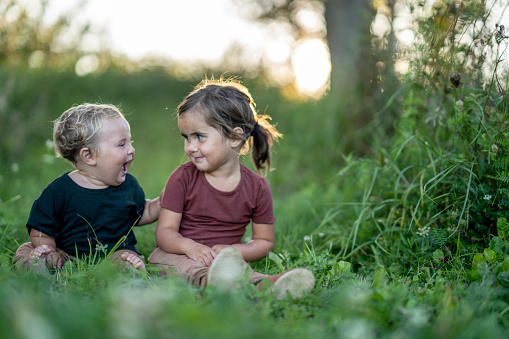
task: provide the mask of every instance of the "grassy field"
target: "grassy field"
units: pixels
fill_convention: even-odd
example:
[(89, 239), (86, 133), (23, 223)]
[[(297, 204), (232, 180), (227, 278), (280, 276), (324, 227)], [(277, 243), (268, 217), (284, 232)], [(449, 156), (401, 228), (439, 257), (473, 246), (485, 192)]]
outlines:
[[(150, 276), (121, 271), (107, 262), (70, 264), (50, 278), (14, 271), (11, 259), (17, 247), (28, 239), (25, 223), (32, 203), (48, 183), (72, 167), (61, 159), (56, 159), (50, 143), (52, 120), (73, 104), (99, 102), (120, 105), (131, 125), (136, 157), (130, 172), (137, 177), (149, 197), (158, 196), (172, 170), (186, 160), (175, 120), (175, 108), (196, 83), (176, 81), (159, 72), (132, 74), (109, 73), (81, 78), (69, 73), (32, 73), (3, 69), (0, 74), (0, 118), (1, 140), (0, 187), (0, 336), (8, 338), (154, 338), (257, 338), (270, 336), (300, 338), (467, 338), (509, 337), (508, 293), (509, 244), (490, 230), (492, 242), (474, 241), (463, 221), (471, 206), (480, 206), (488, 192), (477, 172), (479, 161), (467, 159), (465, 148), (454, 148), (465, 139), (446, 128), (429, 133), (412, 114), (423, 105), (433, 112), (434, 88), (423, 88), (421, 92), (407, 90), (399, 103), (403, 117), (394, 124), (397, 132), (372, 145), (374, 156), (356, 157), (345, 153), (345, 135), (355, 138), (347, 117), (336, 97), (305, 103), (283, 98), (272, 89), (258, 83), (246, 82), (260, 110), (272, 116), (284, 138), (274, 148), (273, 171), (266, 175), (273, 191), (276, 218), (276, 246), (271, 256), (254, 264), (254, 269), (270, 274), (294, 267), (307, 267), (316, 274), (316, 289), (303, 299), (278, 301), (246, 284), (240, 284), (229, 296), (210, 290), (196, 290), (176, 278), (160, 279), (149, 266)], [(455, 100), (448, 99), (443, 119), (451, 119), (450, 125), (474, 126), (475, 117), (467, 121), (470, 108), (483, 100), (472, 91), (461, 116)], [(148, 256), (153, 248), (155, 224), (135, 229), (139, 250)], [(502, 215), (497, 211), (486, 226)], [(472, 223), (472, 232), (480, 228)], [(375, 133), (375, 129), (358, 133)]]

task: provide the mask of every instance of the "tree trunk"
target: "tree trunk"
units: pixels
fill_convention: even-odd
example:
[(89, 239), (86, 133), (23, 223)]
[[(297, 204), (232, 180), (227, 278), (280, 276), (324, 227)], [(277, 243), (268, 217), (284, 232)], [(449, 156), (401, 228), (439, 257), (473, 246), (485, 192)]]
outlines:
[(355, 89), (362, 81), (363, 69), (367, 68), (363, 63), (367, 62), (369, 50), (371, 49), (369, 37), (370, 37), (370, 28), (374, 15), (370, 0), (328, 0), (325, 4), (326, 8), (325, 15), (327, 27), (327, 38), (330, 51), (332, 68), (331, 75), (331, 90), (335, 92)]

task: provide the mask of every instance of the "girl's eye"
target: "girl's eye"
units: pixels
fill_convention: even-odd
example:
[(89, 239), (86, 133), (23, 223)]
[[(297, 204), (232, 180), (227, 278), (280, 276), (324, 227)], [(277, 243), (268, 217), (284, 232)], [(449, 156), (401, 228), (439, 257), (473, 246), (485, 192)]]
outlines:
[(205, 137), (201, 135), (197, 135), (198, 140), (203, 140), (204, 138)]

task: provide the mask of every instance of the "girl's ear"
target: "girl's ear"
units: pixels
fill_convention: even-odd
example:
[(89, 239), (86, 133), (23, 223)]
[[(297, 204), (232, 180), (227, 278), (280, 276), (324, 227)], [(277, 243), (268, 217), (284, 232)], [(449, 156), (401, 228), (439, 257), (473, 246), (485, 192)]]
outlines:
[(244, 141), (243, 138), (244, 133), (241, 127), (236, 127), (232, 130), (237, 134), (238, 134), (238, 137), (231, 138), (231, 145), (233, 148), (237, 147)]
[(96, 162), (96, 157), (93, 152), (89, 148), (85, 147), (86, 148), (82, 148), (79, 153), (79, 158), (86, 164), (91, 166), (95, 166), (97, 161)]

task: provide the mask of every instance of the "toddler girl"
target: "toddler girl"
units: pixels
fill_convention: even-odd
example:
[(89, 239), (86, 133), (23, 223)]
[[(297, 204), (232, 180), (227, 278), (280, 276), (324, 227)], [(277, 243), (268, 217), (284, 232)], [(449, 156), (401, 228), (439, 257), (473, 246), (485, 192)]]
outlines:
[(84, 104), (67, 109), (54, 123), (54, 144), (57, 155), (69, 160), (77, 170), (64, 174), (48, 185), (37, 200), (33, 204), (27, 224), (31, 242), (21, 245), (17, 252), (14, 260), (17, 266), (31, 267), (46, 273), (48, 268), (60, 269), (67, 260), (86, 255), (111, 252), (109, 258), (115, 262), (130, 263), (138, 269), (144, 269), (145, 265), (135, 248), (136, 239), (132, 231), (133, 226), (151, 223), (157, 220), (160, 209), (159, 198), (147, 201), (142, 189), (135, 178), (127, 172), (134, 158), (135, 151), (131, 144), (130, 127), (123, 115), (116, 107), (109, 105)]
[[(245, 261), (257, 261), (267, 256), (274, 246), (274, 218), (271, 191), (266, 179), (239, 162), (239, 156), (252, 147), (252, 159), (257, 171), (270, 169), (270, 148), (273, 141), (282, 136), (270, 122), (268, 115), (258, 116), (255, 110), (255, 104), (246, 88), (237, 82), (204, 80), (184, 100), (178, 107), (178, 126), (184, 139), (184, 150), (190, 161), (177, 168), (168, 179), (156, 232), (156, 247), (148, 259), (149, 263), (161, 266), (165, 275), (170, 269), (196, 286), (214, 285), (227, 290), (249, 269), (248, 280), (256, 285), (265, 278), (274, 285), (278, 298), (283, 298), (288, 291), (294, 298), (313, 288), (315, 279), (309, 270), (297, 269), (274, 276), (257, 273), (250, 269)], [(248, 223), (252, 221), (252, 240), (247, 243), (241, 241)]]

